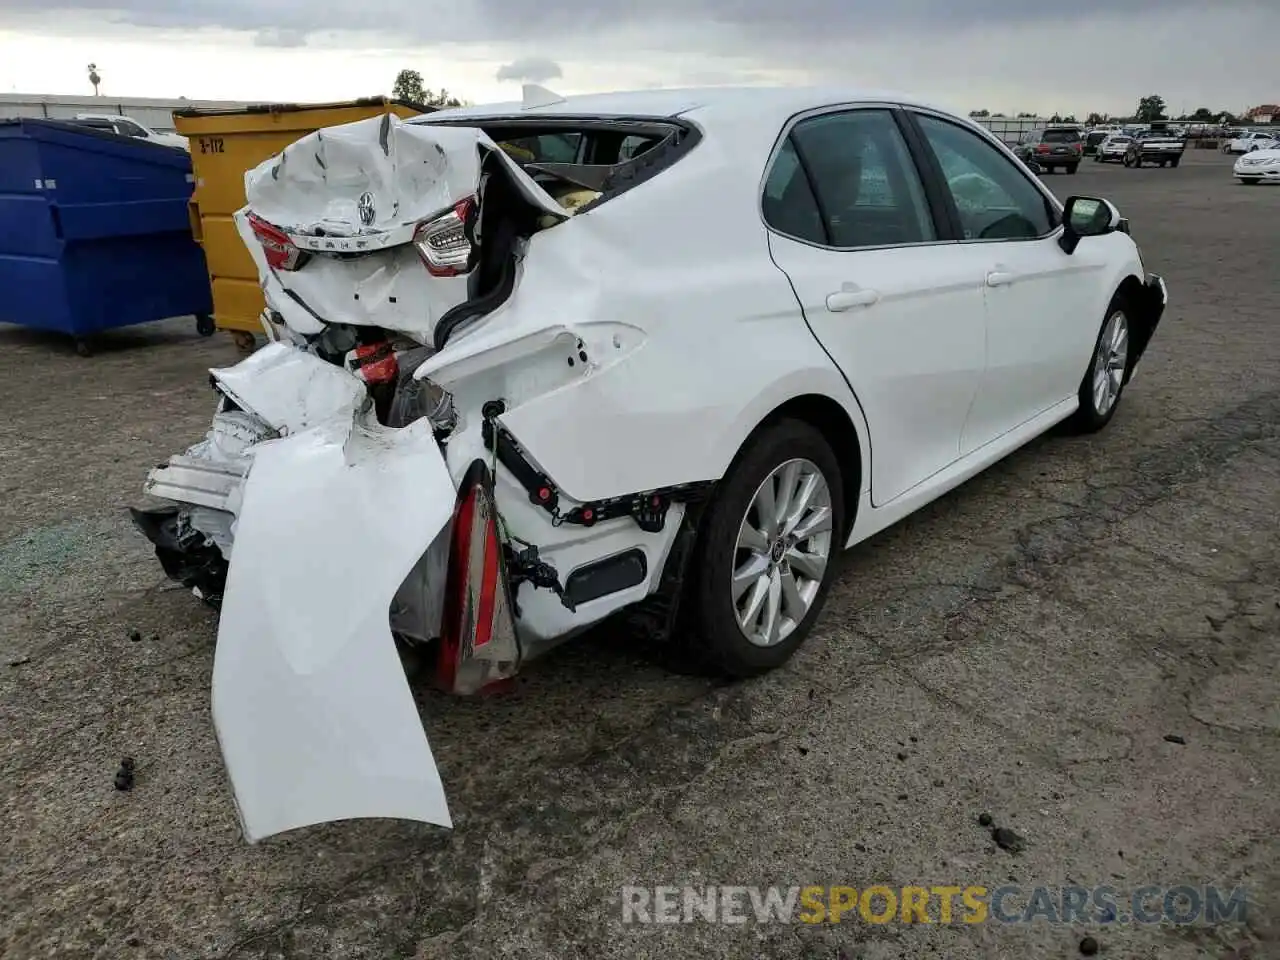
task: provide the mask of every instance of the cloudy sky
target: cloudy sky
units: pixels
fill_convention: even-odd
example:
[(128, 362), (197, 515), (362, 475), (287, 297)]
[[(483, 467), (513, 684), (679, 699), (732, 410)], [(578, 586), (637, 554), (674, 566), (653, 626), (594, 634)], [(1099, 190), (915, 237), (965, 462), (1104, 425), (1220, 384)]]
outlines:
[(98, 64), (104, 94), (259, 100), (339, 100), (388, 92), (400, 67), (418, 68), (429, 87), (443, 86), (475, 103), (516, 97), (524, 79), (543, 83), (563, 93), (626, 88), (733, 83), (844, 83), (910, 91), (962, 110), (1128, 113), (1143, 94), (1159, 93), (1176, 113), (1202, 106), (1233, 111), (1280, 99), (1280, 0), (904, 0), (337, 0), (0, 0), (0, 93), (89, 93), (85, 65)]

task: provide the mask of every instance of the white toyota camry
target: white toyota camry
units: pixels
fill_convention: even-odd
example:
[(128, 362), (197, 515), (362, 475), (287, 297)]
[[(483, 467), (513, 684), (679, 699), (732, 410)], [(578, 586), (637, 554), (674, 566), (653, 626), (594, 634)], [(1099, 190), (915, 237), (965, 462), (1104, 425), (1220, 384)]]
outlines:
[(450, 825), (446, 795), (397, 653), (397, 642), (433, 651), (440, 685), (465, 694), (506, 678), (556, 642), (621, 611), (689, 645), (726, 674), (743, 678), (782, 665), (813, 630), (841, 552), (903, 518), (1063, 420), (1091, 432), (1109, 423), (1166, 307), (1165, 282), (1146, 272), (1125, 220), (1106, 199), (1074, 197), (1063, 206), (999, 140), (971, 121), (898, 94), (814, 89), (645, 91), (565, 99), (531, 86), (522, 103), (446, 111), (404, 123), (391, 116), (319, 131), (247, 174), (248, 205), (236, 219), (262, 276), (269, 344), (236, 366), (211, 371), (217, 409), (207, 438), (150, 473), (145, 489), (172, 504), (134, 513), (169, 575), (220, 607), (212, 714), (248, 839), (325, 821), (386, 815)]

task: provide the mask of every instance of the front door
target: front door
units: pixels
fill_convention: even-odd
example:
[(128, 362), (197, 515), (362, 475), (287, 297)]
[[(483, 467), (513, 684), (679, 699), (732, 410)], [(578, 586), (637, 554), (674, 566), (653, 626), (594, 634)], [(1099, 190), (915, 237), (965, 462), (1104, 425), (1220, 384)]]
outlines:
[(968, 453), (1076, 394), (1101, 320), (1095, 303), (1096, 273), (1103, 265), (1102, 258), (1067, 254), (1058, 245), (1057, 211), (1027, 171), (986, 139), (947, 118), (917, 112), (913, 116), (939, 164), (956, 209), (963, 238), (959, 246), (982, 257), (987, 326), (986, 369), (961, 440), (961, 453)]

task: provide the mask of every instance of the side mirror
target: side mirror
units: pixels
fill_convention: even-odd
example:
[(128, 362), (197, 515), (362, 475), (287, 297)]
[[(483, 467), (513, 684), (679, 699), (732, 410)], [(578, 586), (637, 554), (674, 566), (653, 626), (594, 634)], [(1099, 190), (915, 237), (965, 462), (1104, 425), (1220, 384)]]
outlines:
[(1085, 237), (1100, 236), (1118, 231), (1123, 231), (1125, 222), (1116, 207), (1107, 200), (1096, 198), (1072, 196), (1066, 202), (1063, 214), (1063, 233), (1059, 240), (1060, 248), (1069, 255), (1073, 254), (1081, 239)]

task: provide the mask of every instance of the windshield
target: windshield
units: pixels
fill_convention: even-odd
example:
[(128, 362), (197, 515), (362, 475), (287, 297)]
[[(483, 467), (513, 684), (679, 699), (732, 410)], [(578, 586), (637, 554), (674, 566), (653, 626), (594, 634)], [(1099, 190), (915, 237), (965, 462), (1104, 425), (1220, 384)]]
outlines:
[(1080, 136), (1078, 130), (1068, 129), (1053, 129), (1046, 130), (1042, 138), (1044, 143), (1076, 143), (1080, 142)]

